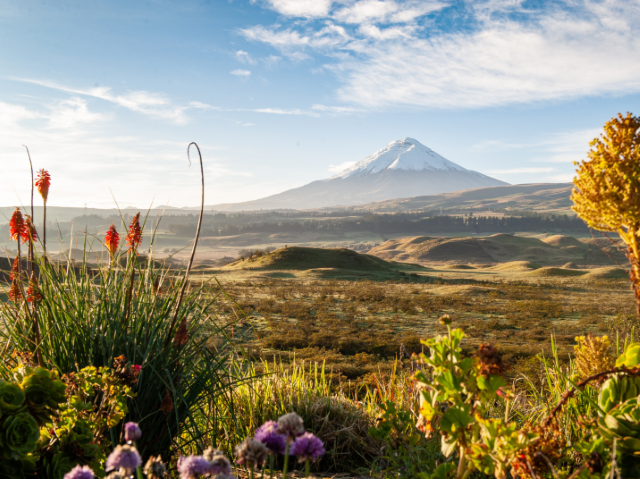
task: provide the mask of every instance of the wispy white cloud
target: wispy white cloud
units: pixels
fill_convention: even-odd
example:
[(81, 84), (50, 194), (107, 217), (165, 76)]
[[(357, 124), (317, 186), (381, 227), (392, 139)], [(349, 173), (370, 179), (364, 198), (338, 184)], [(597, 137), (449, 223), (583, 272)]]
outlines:
[(441, 9), (448, 5), (444, 2), (423, 0), (421, 1), (399, 2), (392, 0), (360, 0), (337, 10), (332, 16), (335, 20), (347, 23), (358, 24), (367, 24), (381, 22), (404, 23), (412, 21), (420, 17)]
[(251, 75), (251, 72), (247, 70), (239, 69), (238, 69), (231, 71), (230, 74), (236, 76), (240, 77), (247, 78)]
[(241, 29), (240, 33), (248, 39), (261, 42), (266, 43), (277, 48), (288, 48), (298, 46), (304, 46), (309, 44), (309, 38), (296, 31), (290, 30), (284, 30), (278, 31), (258, 25), (249, 28)]
[(585, 96), (640, 93), (640, 2), (636, 0), (561, 0), (544, 8), (530, 6), (522, 0), (481, 0), (462, 3), (464, 11), (456, 13), (470, 17), (469, 29), (444, 31), (433, 28), (429, 22), (418, 23), (415, 19), (447, 8), (448, 2), (421, 2), (393, 0), (345, 0), (331, 5), (328, 11), (323, 7), (325, 25), (316, 22), (272, 27), (254, 26), (240, 31), (247, 39), (269, 44), (290, 58), (297, 54), (307, 57), (315, 52), (332, 58), (324, 68), (334, 72), (343, 83), (336, 93), (339, 100), (372, 108), (401, 105), (435, 108), (472, 108), (544, 101), (568, 100)]
[[(319, 116), (318, 111), (335, 112), (339, 112), (341, 107), (325, 107), (321, 105), (316, 105), (310, 110), (298, 109), (296, 108), (290, 109), (270, 107), (260, 108), (231, 108), (215, 106), (199, 102), (191, 102), (190, 105), (195, 108), (208, 109), (216, 111), (231, 112), (248, 112), (281, 115), (296, 115)], [(343, 113), (357, 110), (351, 107), (344, 107)]]
[(317, 114), (308, 111), (297, 109), (292, 109), (270, 108), (259, 108), (257, 109), (236, 109), (233, 111), (242, 111), (262, 113), (281, 115), (308, 115), (313, 116)]
[[(199, 168), (188, 168), (185, 154), (186, 142), (170, 139), (158, 140), (138, 135), (124, 135), (119, 131), (115, 115), (105, 115), (92, 110), (91, 103), (75, 96), (68, 100), (47, 102), (39, 101), (37, 107), (0, 102), (0, 158), (3, 180), (14, 188), (0, 188), (0, 206), (27, 204), (30, 191), (30, 180), (26, 155), (23, 144), (29, 147), (35, 168), (47, 168), (53, 177), (49, 198), (50, 204), (56, 206), (80, 206), (86, 203), (91, 207), (114, 207), (110, 188), (120, 203), (147, 206), (155, 199), (157, 203), (163, 204), (170, 200), (172, 205), (177, 206), (199, 204), (199, 193), (192, 186), (199, 182)], [(206, 158), (205, 172), (209, 179), (251, 177), (245, 169), (237, 168), (233, 158), (227, 158), (227, 153), (217, 146), (200, 143)], [(228, 188), (229, 182), (222, 182), (213, 193), (220, 201), (226, 196), (236, 201), (242, 200), (242, 194), (236, 193), (241, 187)]]
[(329, 12), (332, 2), (331, 0), (267, 0), (267, 3), (271, 8), (284, 15), (290, 16), (311, 18), (312, 17), (325, 17)]
[(522, 168), (502, 169), (486, 170), (487, 173), (492, 174), (511, 174), (534, 173), (546, 173), (555, 171), (555, 168), (549, 167), (520, 167)]
[(162, 94), (144, 91), (132, 91), (125, 94), (113, 94), (110, 87), (95, 87), (86, 89), (74, 88), (58, 84), (54, 82), (30, 79), (16, 79), (20, 81), (75, 94), (93, 97), (116, 104), (127, 109), (153, 117), (164, 119), (179, 124), (185, 124), (188, 120), (184, 112), (187, 107), (179, 106), (173, 106), (168, 98)]
[(235, 56), (238, 61), (242, 63), (247, 64), (253, 65), (256, 64), (256, 60), (252, 58), (250, 54), (248, 52), (241, 50), (239, 50), (235, 52)]
[(85, 125), (107, 119), (108, 115), (90, 111), (86, 101), (80, 98), (72, 98), (58, 103), (57, 107), (52, 110), (48, 116), (49, 122), (49, 126), (53, 128), (70, 128), (80, 124)]
[(364, 109), (347, 106), (329, 106), (320, 104), (312, 105), (312, 110), (316, 111), (341, 114), (346, 114), (362, 112), (365, 110)]
[(336, 165), (330, 164), (328, 168), (328, 171), (332, 173), (338, 173), (344, 170), (353, 166), (358, 162), (355, 161), (349, 161)]

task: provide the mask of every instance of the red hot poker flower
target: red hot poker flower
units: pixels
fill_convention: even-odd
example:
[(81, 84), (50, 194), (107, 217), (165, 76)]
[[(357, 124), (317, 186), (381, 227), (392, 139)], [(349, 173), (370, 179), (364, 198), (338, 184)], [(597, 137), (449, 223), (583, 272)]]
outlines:
[(17, 303), (23, 299), (22, 292), (17, 278), (13, 278), (12, 284), (9, 290), (9, 299), (12, 301)]
[(12, 215), (9, 225), (10, 229), (10, 235), (12, 240), (18, 241), (20, 237), (23, 237), (24, 233), (25, 226), (24, 219), (21, 213), (19, 208), (16, 207), (16, 211)]
[(49, 189), (51, 182), (51, 178), (49, 173), (44, 169), (40, 169), (37, 174), (37, 178), (35, 184), (45, 204), (47, 201)]
[(107, 232), (105, 236), (105, 245), (107, 248), (112, 259), (118, 248), (119, 242), (119, 235), (113, 223)]
[(25, 218), (23, 231), (21, 235), (23, 244), (31, 240), (35, 241), (38, 237), (36, 229), (34, 224), (30, 215), (24, 215)]
[(133, 217), (126, 239), (126, 243), (129, 247), (129, 252), (135, 251), (142, 239), (142, 232), (139, 221), (140, 214), (139, 212)]
[(39, 290), (38, 280), (33, 272), (31, 275), (29, 286), (27, 290), (27, 302), (37, 302), (41, 300), (42, 296)]
[(15, 257), (12, 267), (10, 276), (10, 280), (13, 281), (14, 277), (18, 277), (20, 273), (21, 266), (20, 264), (19, 257)]

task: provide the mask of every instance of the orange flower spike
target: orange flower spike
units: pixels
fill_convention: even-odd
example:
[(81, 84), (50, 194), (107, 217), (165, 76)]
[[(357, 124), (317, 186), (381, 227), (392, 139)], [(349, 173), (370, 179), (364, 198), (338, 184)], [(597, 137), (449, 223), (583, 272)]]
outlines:
[(126, 239), (126, 243), (129, 247), (129, 251), (131, 252), (136, 250), (142, 239), (142, 232), (139, 221), (140, 214), (139, 212), (133, 217)]
[(12, 215), (9, 225), (11, 239), (17, 241), (23, 236), (25, 227), (24, 219), (21, 213), (19, 208), (16, 207), (16, 211)]
[(30, 216), (25, 214), (24, 216), (25, 220), (24, 222), (25, 224), (23, 231), (21, 235), (23, 244), (31, 240), (36, 241), (38, 238), (37, 232), (35, 227)]
[(117, 251), (119, 243), (119, 235), (113, 223), (107, 232), (105, 236), (105, 245), (109, 252), (112, 259), (116, 251)]
[(8, 295), (10, 300), (17, 303), (23, 299), (22, 293), (18, 282), (17, 278), (14, 278), (10, 287)]
[(47, 201), (49, 189), (51, 182), (51, 178), (49, 173), (44, 169), (40, 169), (37, 174), (37, 179), (35, 184), (45, 204)]
[(10, 281), (13, 281), (14, 277), (18, 277), (20, 273), (21, 268), (20, 266), (20, 262), (18, 257), (17, 256), (14, 260), (11, 271), (10, 277)]
[(27, 290), (27, 302), (37, 302), (41, 300), (42, 296), (40, 292), (38, 282), (36, 277), (34, 273), (32, 273), (28, 289)]

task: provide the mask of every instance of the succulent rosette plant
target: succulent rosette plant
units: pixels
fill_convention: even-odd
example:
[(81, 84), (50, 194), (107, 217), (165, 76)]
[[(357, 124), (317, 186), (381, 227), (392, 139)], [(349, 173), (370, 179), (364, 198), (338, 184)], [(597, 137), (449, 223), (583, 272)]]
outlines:
[(22, 459), (4, 459), (0, 460), (0, 479), (25, 479), (33, 477), (36, 467), (35, 458), (29, 455), (21, 458)]
[(22, 412), (9, 416), (4, 419), (0, 428), (0, 446), (3, 457), (18, 459), (32, 452), (36, 449), (36, 444), (40, 436), (40, 429), (35, 419), (28, 412)]
[(25, 395), (21, 388), (16, 384), (1, 380), (0, 381), (0, 411), (3, 415), (16, 413), (27, 408), (24, 404), (25, 400)]
[(37, 419), (40, 424), (47, 422), (53, 410), (57, 409), (66, 399), (65, 393), (66, 387), (64, 383), (56, 378), (50, 371), (40, 367), (33, 368), (27, 367), (20, 367), (16, 373), (16, 377), (21, 379), (21, 386), (24, 392), (26, 399), (26, 403), (31, 414)]
[(61, 479), (77, 465), (77, 461), (68, 453), (64, 452), (58, 452), (49, 459), (45, 457), (43, 476), (52, 479)]

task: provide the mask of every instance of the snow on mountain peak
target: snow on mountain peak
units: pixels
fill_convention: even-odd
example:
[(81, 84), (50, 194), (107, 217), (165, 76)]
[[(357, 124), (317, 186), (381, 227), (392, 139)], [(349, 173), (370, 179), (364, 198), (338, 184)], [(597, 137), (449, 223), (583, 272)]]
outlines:
[(431, 170), (446, 170), (469, 171), (464, 168), (446, 159), (411, 137), (406, 137), (400, 140), (393, 141), (383, 148), (352, 166), (335, 175), (331, 179), (343, 178), (379, 173), (385, 170), (408, 170), (412, 171)]

